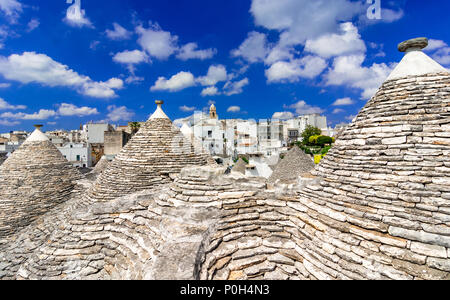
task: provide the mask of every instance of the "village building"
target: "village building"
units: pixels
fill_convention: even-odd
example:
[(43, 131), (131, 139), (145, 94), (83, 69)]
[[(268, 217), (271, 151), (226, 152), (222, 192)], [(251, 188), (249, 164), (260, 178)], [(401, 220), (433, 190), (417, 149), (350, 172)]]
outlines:
[[(346, 128), (340, 133), (335, 145), (316, 168), (304, 176), (309, 180), (287, 186), (260, 177), (246, 176), (246, 164), (241, 158), (229, 175), (226, 168), (208, 163), (210, 157), (196, 150), (163, 112), (160, 100), (156, 111), (140, 130), (99, 176), (87, 193), (88, 198), (68, 200), (67, 205), (56, 207), (0, 244), (1, 279), (130, 279), (217, 280), (450, 280), (449, 197), (450, 137), (450, 73), (420, 50), (428, 45), (428, 39), (420, 38), (401, 43), (398, 49), (406, 54), (373, 97)], [(13, 186), (8, 191), (17, 191), (19, 182), (1, 173), (26, 159), (10, 160), (20, 154), (21, 147), (0, 168), (0, 188)], [(16, 215), (13, 210), (28, 205), (33, 197), (21, 198), (4, 197), (0, 204), (10, 203), (0, 209), (3, 218)], [(301, 164), (288, 163), (298, 149), (294, 148), (279, 164), (296, 171)], [(295, 181), (296, 174), (279, 174), (289, 182)], [(40, 144), (46, 140), (39, 132), (31, 136)], [(38, 178), (42, 187), (42, 174), (25, 178)], [(41, 159), (48, 159), (48, 154), (40, 154)]]

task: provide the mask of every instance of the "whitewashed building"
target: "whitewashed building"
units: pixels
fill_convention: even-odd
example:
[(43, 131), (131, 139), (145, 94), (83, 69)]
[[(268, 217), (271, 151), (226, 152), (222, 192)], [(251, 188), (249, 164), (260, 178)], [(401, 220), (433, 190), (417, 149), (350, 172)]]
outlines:
[(58, 149), (67, 160), (75, 167), (92, 167), (93, 163), (92, 154), (91, 156), (92, 150), (90, 144), (79, 143), (75, 143), (70, 142), (59, 148)]

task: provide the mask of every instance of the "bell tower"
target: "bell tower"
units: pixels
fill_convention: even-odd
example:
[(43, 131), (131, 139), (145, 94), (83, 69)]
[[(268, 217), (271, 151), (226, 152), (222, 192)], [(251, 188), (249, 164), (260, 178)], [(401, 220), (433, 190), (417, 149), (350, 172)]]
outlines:
[(213, 103), (210, 108), (210, 119), (218, 119), (218, 117), (215, 105)]

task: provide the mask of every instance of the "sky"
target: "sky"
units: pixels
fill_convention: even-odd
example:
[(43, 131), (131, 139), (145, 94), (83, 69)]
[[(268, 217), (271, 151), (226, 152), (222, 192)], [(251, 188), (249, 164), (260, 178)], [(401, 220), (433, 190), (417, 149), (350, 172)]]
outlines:
[(450, 2), (445, 0), (401, 0), (397, 1), (379, 0), (168, 0), (161, 1), (104, 0), (0, 0), (0, 132), (19, 130), (32, 131), (32, 124), (43, 124), (45, 130), (63, 129), (73, 130), (90, 121), (123, 125), (130, 121), (145, 121), (155, 110), (154, 100), (164, 100), (163, 110), (176, 123), (198, 111), (206, 111), (211, 103), (215, 103), (219, 118), (264, 119), (285, 119), (309, 113), (319, 113), (327, 116), (330, 126), (351, 121), (382, 84), (404, 55), (397, 50), (398, 43), (414, 37), (428, 37), (430, 42), (425, 52), (445, 67), (450, 68)]

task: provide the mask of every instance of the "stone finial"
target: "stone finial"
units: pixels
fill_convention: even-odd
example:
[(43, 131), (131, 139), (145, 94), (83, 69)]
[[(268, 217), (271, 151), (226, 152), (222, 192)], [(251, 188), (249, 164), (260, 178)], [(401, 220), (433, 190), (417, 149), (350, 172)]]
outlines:
[(427, 47), (428, 45), (428, 39), (424, 37), (420, 37), (422, 38), (416, 38), (408, 40), (403, 42), (398, 45), (398, 50), (401, 52), (407, 52), (413, 50), (421, 50)]
[(36, 125), (32, 125), (37, 129), (40, 130), (43, 126), (44, 125), (37, 124)]
[(162, 100), (156, 100), (155, 103), (156, 104), (159, 106), (160, 106), (165, 103), (164, 102), (163, 100)]

